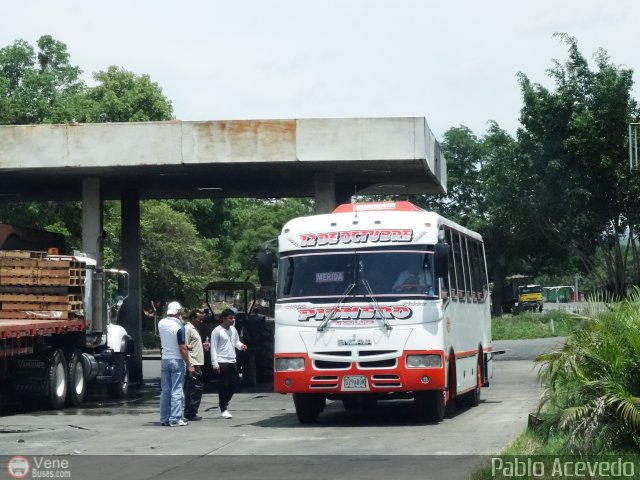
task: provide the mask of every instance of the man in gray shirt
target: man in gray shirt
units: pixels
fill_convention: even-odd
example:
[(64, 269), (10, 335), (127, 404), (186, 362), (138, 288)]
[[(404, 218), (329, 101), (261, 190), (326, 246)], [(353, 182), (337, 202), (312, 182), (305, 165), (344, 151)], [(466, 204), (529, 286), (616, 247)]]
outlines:
[(220, 315), (222, 323), (213, 330), (211, 340), (211, 358), (213, 371), (219, 374), (219, 405), (222, 417), (230, 419), (232, 416), (228, 409), (228, 405), (236, 390), (239, 383), (239, 374), (236, 359), (236, 349), (246, 350), (247, 346), (240, 342), (238, 333), (234, 326), (235, 320), (235, 313), (230, 309), (224, 309)]
[(185, 402), (184, 411), (184, 415), (187, 420), (196, 421), (203, 419), (198, 414), (203, 392), (203, 375), (202, 368), (204, 364), (204, 353), (202, 340), (198, 330), (203, 325), (204, 313), (202, 310), (196, 309), (189, 314), (189, 322), (185, 324), (185, 341), (188, 351), (190, 362), (194, 367), (193, 373), (186, 376), (184, 386), (184, 398)]

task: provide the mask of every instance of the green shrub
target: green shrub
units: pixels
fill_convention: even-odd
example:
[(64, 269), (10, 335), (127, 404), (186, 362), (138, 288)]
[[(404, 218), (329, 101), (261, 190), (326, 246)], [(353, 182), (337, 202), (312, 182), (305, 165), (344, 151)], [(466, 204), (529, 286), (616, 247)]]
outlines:
[(584, 317), (585, 327), (573, 333), (559, 350), (538, 357), (537, 361), (541, 366), (539, 377), (546, 391), (541, 402), (539, 414), (543, 421), (541, 429), (548, 435), (563, 431), (567, 436), (567, 446), (570, 452), (580, 454), (596, 454), (612, 450), (637, 451), (640, 447), (640, 295), (637, 289), (627, 301), (609, 304), (607, 310), (591, 317)]

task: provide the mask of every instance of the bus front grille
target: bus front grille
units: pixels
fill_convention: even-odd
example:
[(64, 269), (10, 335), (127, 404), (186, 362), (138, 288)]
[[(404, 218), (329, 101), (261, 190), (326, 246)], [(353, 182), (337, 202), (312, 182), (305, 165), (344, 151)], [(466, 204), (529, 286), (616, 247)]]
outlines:
[(317, 360), (317, 358), (314, 362), (315, 368), (320, 370), (343, 369), (347, 369), (351, 367), (351, 362), (337, 361)]

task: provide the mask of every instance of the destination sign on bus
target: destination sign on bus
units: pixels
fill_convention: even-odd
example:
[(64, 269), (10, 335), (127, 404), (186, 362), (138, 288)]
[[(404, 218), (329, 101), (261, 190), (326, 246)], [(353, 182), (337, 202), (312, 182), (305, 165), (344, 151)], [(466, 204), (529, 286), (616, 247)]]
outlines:
[(317, 272), (316, 275), (316, 283), (326, 283), (337, 282), (339, 283), (344, 282), (344, 272)]
[(309, 233), (300, 234), (301, 247), (311, 247), (318, 246), (335, 245), (339, 243), (348, 244), (390, 242), (407, 243), (412, 241), (413, 233), (413, 229), (360, 229), (354, 230), (329, 232)]
[(323, 321), (327, 315), (331, 315), (331, 320), (336, 321), (374, 320), (384, 318), (388, 320), (402, 320), (410, 318), (413, 312), (409, 307), (403, 305), (387, 306), (382, 305), (377, 308), (368, 306), (342, 306), (337, 308), (327, 307), (310, 307), (298, 309), (299, 316), (297, 321), (304, 322), (312, 320)]

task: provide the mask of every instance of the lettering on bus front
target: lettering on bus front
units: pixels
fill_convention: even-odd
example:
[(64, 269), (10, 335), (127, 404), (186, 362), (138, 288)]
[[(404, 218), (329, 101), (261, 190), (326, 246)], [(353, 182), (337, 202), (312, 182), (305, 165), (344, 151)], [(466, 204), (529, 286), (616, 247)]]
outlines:
[(338, 321), (372, 320), (384, 318), (388, 320), (404, 320), (410, 318), (413, 313), (409, 307), (405, 306), (380, 306), (377, 308), (366, 306), (343, 306), (338, 308), (326, 307), (311, 307), (298, 309), (298, 321), (303, 322), (307, 322), (311, 320), (322, 321), (331, 313), (331, 320)]
[(349, 244), (389, 242), (396, 242), (407, 243), (412, 241), (413, 233), (413, 229), (369, 229), (367, 230), (356, 230), (332, 232), (310, 233), (300, 234), (301, 247), (310, 247), (343, 244)]

